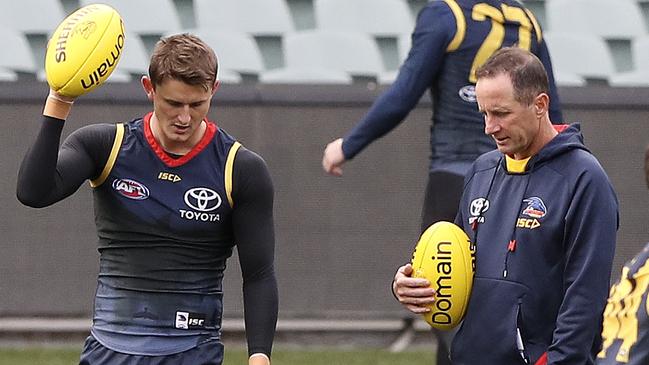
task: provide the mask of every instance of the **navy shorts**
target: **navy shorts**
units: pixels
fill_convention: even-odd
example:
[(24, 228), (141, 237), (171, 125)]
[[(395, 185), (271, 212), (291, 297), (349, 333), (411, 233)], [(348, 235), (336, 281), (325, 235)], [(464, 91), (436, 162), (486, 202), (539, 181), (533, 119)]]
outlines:
[(453, 222), (457, 213), (459, 204), (463, 190), (464, 177), (463, 176), (447, 172), (439, 171), (429, 173), (429, 176), (426, 188), (424, 202), (422, 210), (421, 232), (425, 231), (431, 224), (442, 220)]
[(116, 364), (125, 365), (181, 365), (185, 364), (196, 365), (222, 365), (224, 351), (223, 344), (217, 341), (209, 341), (201, 344), (189, 350), (175, 354), (162, 356), (154, 356), (134, 355), (118, 352), (110, 349), (104, 346), (96, 340), (92, 335), (86, 339), (80, 359), (79, 365), (112, 365)]

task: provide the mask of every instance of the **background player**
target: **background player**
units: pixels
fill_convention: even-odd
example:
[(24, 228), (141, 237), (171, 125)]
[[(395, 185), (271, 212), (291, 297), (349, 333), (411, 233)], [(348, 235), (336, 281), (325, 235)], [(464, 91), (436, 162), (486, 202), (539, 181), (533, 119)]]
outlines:
[[(645, 365), (649, 363), (649, 243), (647, 243), (643, 250), (625, 265), (619, 281), (612, 286), (604, 315), (602, 336), (603, 347), (598, 356), (597, 365)], [(647, 187), (649, 187), (649, 145), (645, 152), (644, 170)]]
[(17, 196), (22, 203), (34, 207), (48, 206), (74, 193), (85, 180), (90, 180), (93, 189), (100, 258), (99, 274), (92, 328), (81, 355), (80, 364), (222, 364), (223, 346), (220, 341), (222, 308), (222, 279), (227, 259), (236, 243), (242, 270), (246, 331), (251, 365), (269, 365), (278, 307), (277, 286), (274, 269), (273, 187), (265, 162), (258, 155), (244, 148), (222, 129), (206, 118), (212, 98), (218, 87), (216, 55), (209, 46), (195, 36), (182, 34), (162, 39), (155, 46), (149, 68), (149, 75), (142, 78), (144, 91), (153, 105), (153, 112), (125, 124), (93, 124), (73, 132), (59, 149), (60, 135), (74, 101), (51, 91), (46, 101), (39, 134), (23, 160), (18, 177)]
[[(430, 90), (434, 108), (430, 139), (431, 150), (429, 172), (422, 211), (421, 232), (433, 223), (441, 220), (454, 221), (462, 189), (463, 178), (471, 163), (481, 154), (495, 148), (493, 140), (483, 133), (483, 117), (478, 110), (475, 97), (476, 69), (499, 48), (514, 45), (531, 51), (539, 57), (548, 72), (550, 84), (550, 119), (556, 122), (562, 121), (559, 100), (555, 86), (550, 57), (539, 26), (533, 14), (516, 0), (479, 1), (475, 0), (437, 0), (430, 3), (420, 11), (412, 37), (412, 47), (395, 81), (374, 103), (362, 120), (344, 137), (329, 143), (324, 151), (322, 163), (325, 172), (338, 176), (342, 175), (342, 165), (359, 153), (369, 144), (395, 128), (417, 104), (426, 90)], [(438, 340), (438, 365), (449, 364), (446, 346), (450, 345), (451, 333), (437, 333), (445, 338), (445, 344)]]

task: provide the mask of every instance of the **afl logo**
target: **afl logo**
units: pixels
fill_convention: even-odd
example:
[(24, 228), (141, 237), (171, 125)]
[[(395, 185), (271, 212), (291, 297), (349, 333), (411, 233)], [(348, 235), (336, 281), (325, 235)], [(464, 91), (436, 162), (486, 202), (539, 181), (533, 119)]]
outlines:
[(130, 199), (139, 200), (143, 200), (149, 198), (149, 191), (147, 187), (140, 183), (136, 181), (129, 179), (115, 179), (112, 184), (113, 189), (123, 196)]
[(203, 212), (207, 212), (212, 211), (218, 208), (221, 204), (222, 200), (218, 193), (211, 189), (203, 187), (193, 188), (187, 191), (184, 196), (184, 200), (187, 205), (191, 208), (197, 211)]

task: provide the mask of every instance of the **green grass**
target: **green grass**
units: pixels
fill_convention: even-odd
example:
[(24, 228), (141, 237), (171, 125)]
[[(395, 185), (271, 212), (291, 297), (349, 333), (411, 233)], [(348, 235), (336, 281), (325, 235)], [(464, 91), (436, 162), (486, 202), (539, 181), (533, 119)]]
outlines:
[[(424, 351), (409, 351), (397, 354), (393, 354), (386, 351), (368, 350), (294, 350), (278, 349), (273, 352), (273, 365), (400, 365), (419, 364), (434, 365), (434, 357), (432, 352)], [(73, 365), (78, 363), (80, 349), (27, 348), (29, 349), (0, 349), (0, 365)], [(224, 365), (247, 365), (247, 356), (244, 350), (236, 350), (226, 349)]]

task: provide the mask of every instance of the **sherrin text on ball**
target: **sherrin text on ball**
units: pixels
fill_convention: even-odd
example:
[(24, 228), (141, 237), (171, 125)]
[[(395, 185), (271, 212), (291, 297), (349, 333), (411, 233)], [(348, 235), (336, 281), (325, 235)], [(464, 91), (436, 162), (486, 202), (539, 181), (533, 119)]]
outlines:
[(48, 83), (53, 90), (64, 96), (75, 97), (88, 93), (104, 82), (116, 68), (122, 54), (125, 40), (124, 31), (124, 25), (121, 17), (116, 10), (106, 4), (90, 4), (77, 10), (62, 21), (56, 29), (49, 41), (45, 58), (45, 69)]
[(430, 226), (421, 236), (414, 251), (411, 263), (413, 267), (415, 277), (425, 278), (430, 281), (432, 287), (436, 292), (436, 301), (429, 305), (430, 311), (423, 315), (425, 321), (435, 328), (442, 330), (447, 330), (451, 329), (461, 322), (466, 312), (471, 292), (475, 270), (475, 247), (462, 229), (453, 223), (441, 221)]

